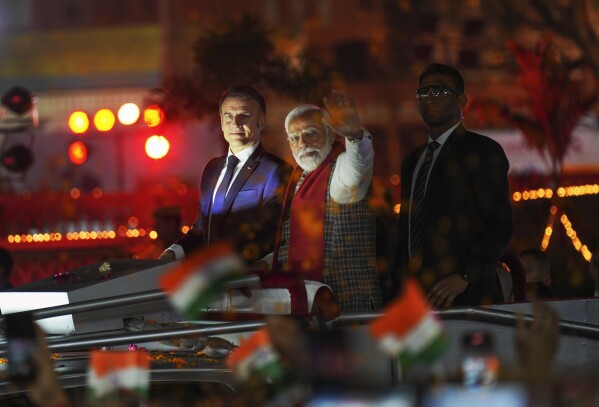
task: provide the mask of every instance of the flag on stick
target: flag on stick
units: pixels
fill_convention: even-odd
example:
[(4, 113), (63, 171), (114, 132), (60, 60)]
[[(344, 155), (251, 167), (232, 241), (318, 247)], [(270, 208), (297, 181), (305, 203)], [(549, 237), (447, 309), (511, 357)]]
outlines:
[(191, 318), (198, 318), (209, 304), (223, 288), (224, 283), (244, 275), (245, 266), (243, 261), (228, 244), (216, 244), (198, 252), (164, 275), (160, 279), (160, 286), (168, 295), (174, 307)]
[(136, 395), (141, 398), (146, 398), (148, 393), (150, 373), (149, 371), (150, 361), (148, 353), (143, 351), (92, 351), (90, 354), (90, 362), (88, 378), (88, 388), (91, 400), (100, 400), (120, 390), (128, 391)]
[(406, 279), (402, 294), (385, 309), (382, 315), (370, 324), (370, 331), (382, 351), (392, 357), (398, 358), (405, 367), (420, 362), (429, 363), (434, 361), (447, 349), (449, 342), (442, 329), (441, 324), (431, 312), (421, 289), (416, 281), (412, 279)]
[(227, 364), (232, 370), (239, 381), (247, 381), (252, 376), (258, 377), (272, 383), (276, 382), (283, 377), (283, 371), (280, 365), (279, 357), (273, 346), (266, 328), (262, 328), (243, 341), (241, 345), (228, 356)]

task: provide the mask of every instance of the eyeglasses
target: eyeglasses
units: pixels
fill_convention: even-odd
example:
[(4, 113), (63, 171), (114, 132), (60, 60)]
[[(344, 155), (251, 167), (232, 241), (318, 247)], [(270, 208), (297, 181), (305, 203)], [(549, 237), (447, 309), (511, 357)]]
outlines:
[(309, 128), (300, 132), (290, 133), (287, 139), (291, 145), (296, 146), (299, 142), (301, 138), (309, 142), (315, 141), (321, 137), (321, 131), (316, 128)]
[(420, 88), (416, 90), (416, 95), (417, 99), (424, 99), (432, 96), (432, 97), (436, 98), (449, 97), (452, 93), (458, 95), (463, 94), (452, 88), (443, 86), (428, 86), (426, 87)]

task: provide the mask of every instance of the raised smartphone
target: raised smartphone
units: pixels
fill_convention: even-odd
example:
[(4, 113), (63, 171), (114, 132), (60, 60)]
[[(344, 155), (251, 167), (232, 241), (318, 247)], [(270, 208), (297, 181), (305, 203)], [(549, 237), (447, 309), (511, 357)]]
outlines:
[(36, 371), (36, 365), (33, 356), (37, 346), (37, 342), (35, 334), (33, 318), (31, 312), (20, 312), (18, 313), (4, 315), (6, 330), (8, 371), (9, 379), (17, 384), (22, 385), (29, 383), (35, 379)]

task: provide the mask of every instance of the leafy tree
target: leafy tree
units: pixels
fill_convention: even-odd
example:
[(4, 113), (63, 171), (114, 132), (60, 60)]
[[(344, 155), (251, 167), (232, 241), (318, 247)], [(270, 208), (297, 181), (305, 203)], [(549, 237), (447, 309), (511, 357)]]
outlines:
[(491, 15), (499, 17), (504, 27), (509, 28), (521, 27), (523, 26), (535, 29), (541, 32), (550, 32), (570, 42), (579, 49), (580, 55), (575, 62), (586, 64), (594, 71), (595, 75), (599, 77), (599, 3), (595, 0), (507, 0), (500, 2), (491, 2), (487, 4)]
[(153, 89), (152, 100), (163, 107), (168, 120), (184, 120), (201, 117), (215, 112), (220, 92), (234, 84), (251, 84), (263, 89), (270, 89), (281, 95), (304, 101), (319, 101), (329, 87), (331, 71), (310, 56), (307, 50), (293, 61), (289, 56), (277, 52), (273, 40), (274, 33), (264, 27), (259, 19), (246, 15), (238, 21), (228, 21), (212, 29), (208, 29), (196, 42), (193, 47), (195, 66), (194, 73), (189, 76), (164, 79), (160, 87)]
[(472, 109), (482, 110), (487, 114), (498, 114), (510, 124), (520, 129), (528, 146), (538, 151), (550, 168), (556, 187), (560, 181), (564, 159), (572, 146), (573, 136), (572, 132), (582, 116), (598, 101), (597, 92), (589, 92), (585, 84), (578, 78), (581, 69), (575, 61), (568, 59), (556, 46), (548, 36), (537, 44), (536, 49), (530, 50), (511, 41), (508, 45), (517, 65), (517, 83), (524, 96), (522, 103), (524, 111), (497, 100), (481, 100), (473, 103)]

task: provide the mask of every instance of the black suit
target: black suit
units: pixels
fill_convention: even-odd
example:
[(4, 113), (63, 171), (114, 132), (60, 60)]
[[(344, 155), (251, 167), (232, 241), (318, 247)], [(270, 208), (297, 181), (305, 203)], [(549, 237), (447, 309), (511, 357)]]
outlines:
[(453, 305), (475, 305), (491, 302), (502, 302), (501, 289), (495, 271), (495, 265), (513, 236), (513, 221), (507, 174), (509, 163), (501, 146), (490, 138), (467, 131), (460, 124), (446, 140), (432, 167), (422, 208), (422, 263), (420, 267), (407, 267), (410, 263), (408, 250), (409, 228), (409, 211), (414, 170), (426, 146), (422, 146), (405, 158), (402, 164), (401, 181), (402, 203), (399, 220), (399, 237), (397, 250), (399, 272), (414, 272), (425, 290), (429, 291), (435, 283), (453, 273), (465, 275), (469, 283), (465, 291), (454, 300)]
[(292, 168), (281, 159), (267, 152), (260, 145), (250, 156), (234, 180), (225, 199), (222, 216), (213, 216), (209, 227), (209, 216), (214, 190), (221, 171), (225, 165), (227, 156), (218, 157), (210, 160), (204, 169), (200, 183), (200, 206), (197, 220), (188, 233), (176, 243), (182, 246), (187, 255), (193, 250), (218, 241), (226, 241), (232, 244), (245, 259), (249, 265), (272, 251), (277, 225), (280, 215), (286, 186)]

